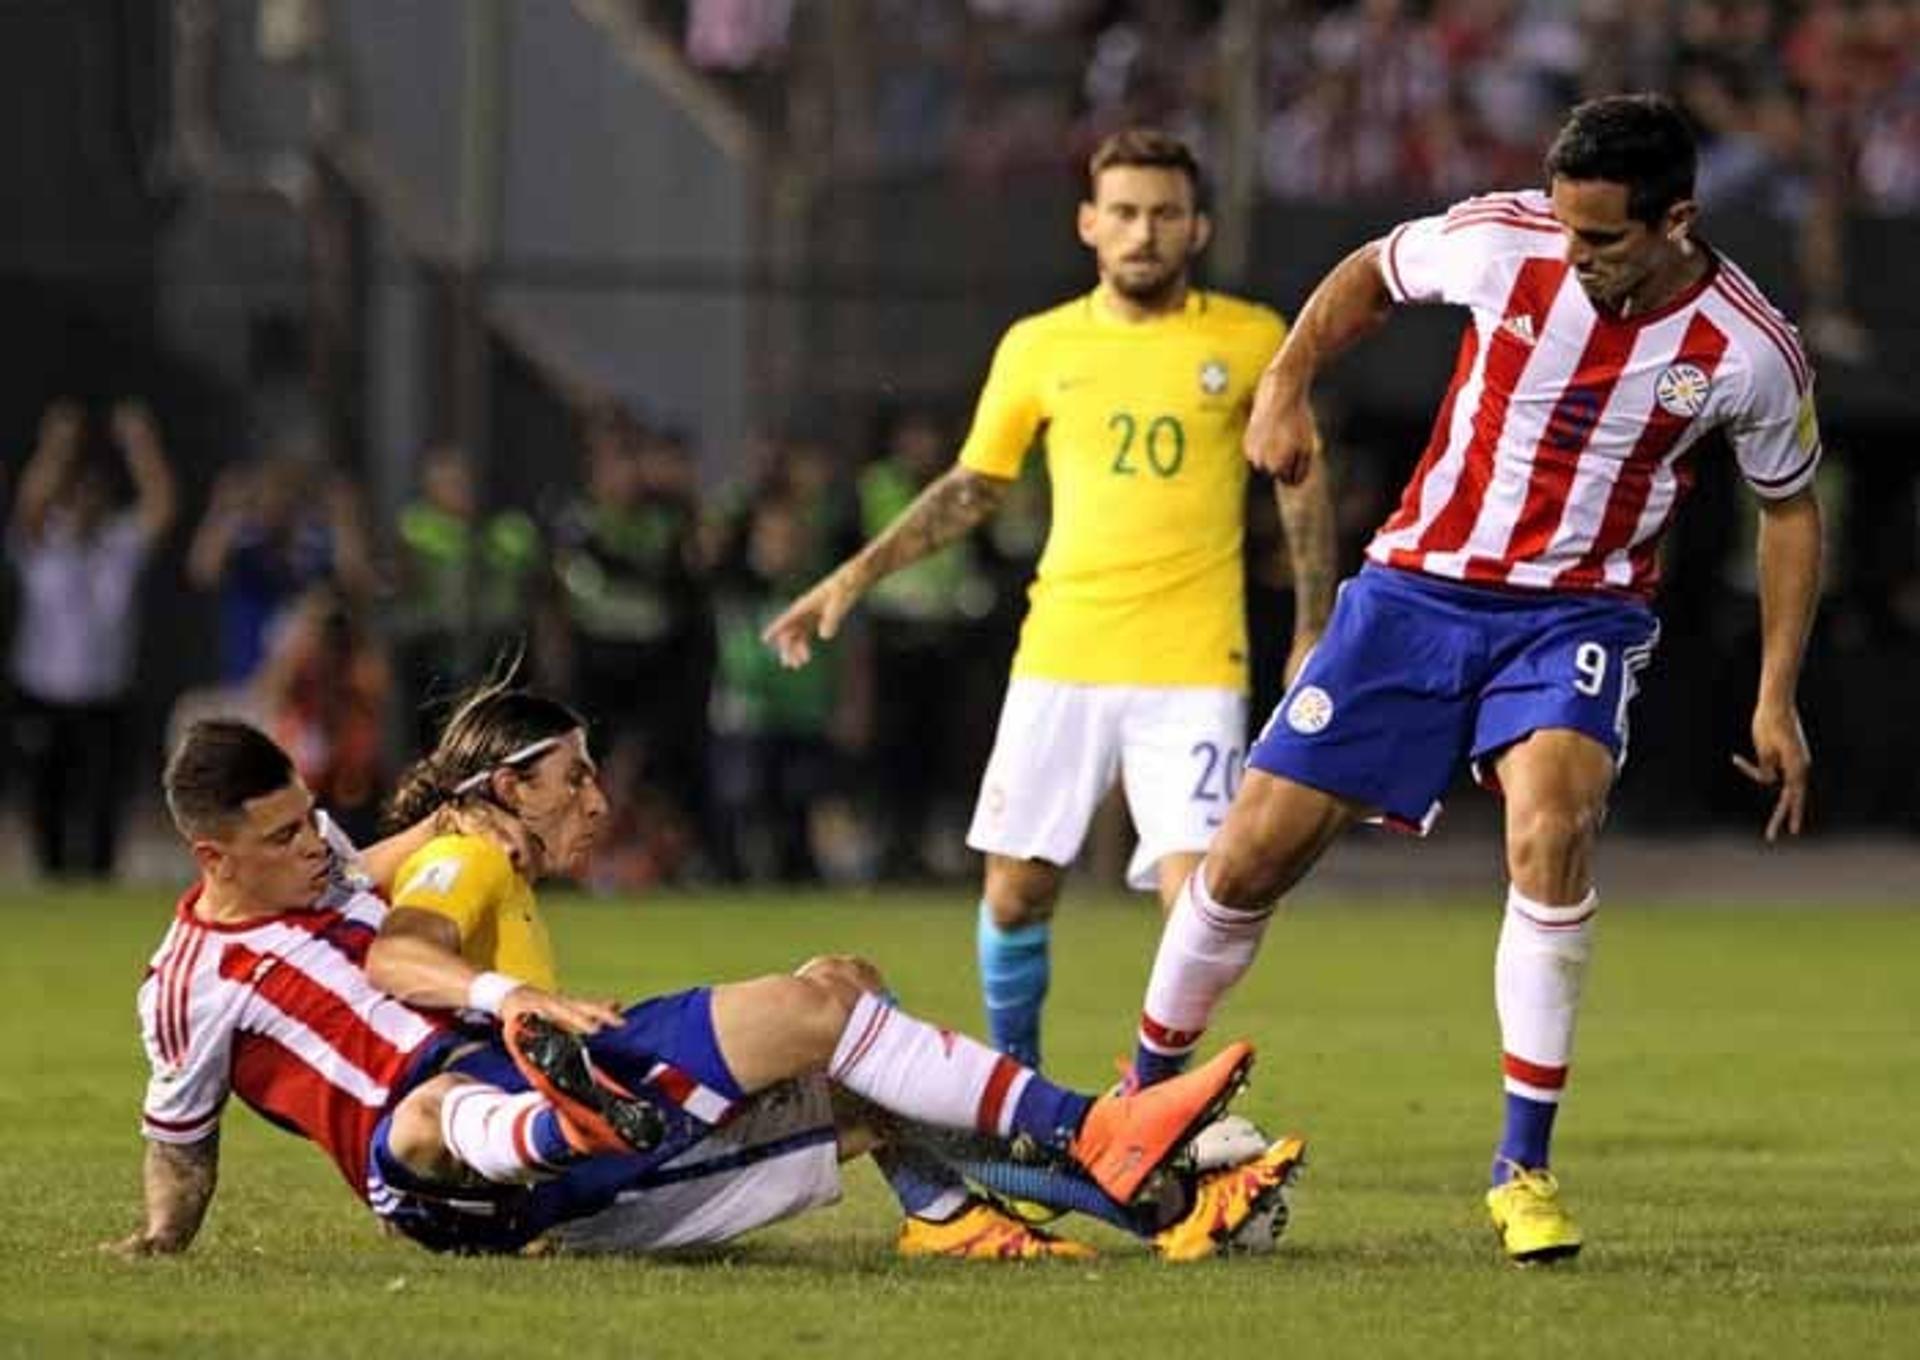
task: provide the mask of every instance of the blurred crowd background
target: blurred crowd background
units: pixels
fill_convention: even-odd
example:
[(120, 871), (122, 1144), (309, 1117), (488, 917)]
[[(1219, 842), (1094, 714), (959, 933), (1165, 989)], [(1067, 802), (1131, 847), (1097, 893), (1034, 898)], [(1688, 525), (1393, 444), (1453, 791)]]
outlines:
[[(4, 790), (30, 863), (49, 876), (110, 876), (154, 810), (151, 784), (169, 732), (198, 712), (246, 712), (280, 736), (323, 801), (364, 835), (396, 770), (430, 738), (445, 700), (509, 659), (589, 713), (615, 807), (598, 880), (620, 890), (666, 882), (912, 879), (969, 873), (962, 836), (1049, 511), (1040, 460), (984, 532), (886, 581), (811, 668), (781, 671), (757, 635), (784, 602), (889, 520), (952, 460), (998, 331), (1092, 281), (1070, 228), (1085, 153), (1118, 126), (1157, 123), (1191, 140), (1209, 168), (1220, 235), (1205, 277), (1289, 311), (1343, 252), (1396, 219), (1480, 190), (1536, 184), (1541, 150), (1573, 100), (1621, 88), (1670, 90), (1700, 130), (1706, 228), (1795, 313), (1819, 368), (1833, 559), (1806, 694), (1820, 830), (1920, 831), (1920, 459), (1920, 3), (1915, 0), (1360, 0), (443, 0), (396, 6), (349, 0), (22, 0), (0, 7), (0, 67), (15, 109), (0, 163), (16, 211), (0, 229), (0, 295), (10, 361), (0, 381), (10, 629)], [(1620, 820), (1650, 834), (1750, 821), (1757, 807), (1726, 759), (1744, 740), (1757, 646), (1750, 512), (1723, 451), (1709, 447), (1669, 559), (1663, 650), (1637, 718)], [(1347, 569), (1415, 460), (1459, 322), (1435, 314), (1399, 328), (1350, 362), (1326, 401)], [(1268, 487), (1253, 484), (1247, 562), (1259, 717), (1276, 697), (1290, 589)]]

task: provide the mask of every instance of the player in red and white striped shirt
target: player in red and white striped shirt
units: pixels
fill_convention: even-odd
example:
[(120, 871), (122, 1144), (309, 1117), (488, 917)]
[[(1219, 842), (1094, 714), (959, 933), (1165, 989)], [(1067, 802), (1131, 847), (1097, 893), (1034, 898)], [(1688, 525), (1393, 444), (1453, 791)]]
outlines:
[(1263, 731), (1225, 825), (1167, 921), (1143, 1008), (1134, 1072), (1148, 1084), (1178, 1070), (1223, 995), (1251, 963), (1274, 905), (1348, 825), (1367, 817), (1424, 830), (1463, 759), (1504, 793), (1509, 890), (1495, 968), (1507, 1115), (1487, 1203), (1510, 1257), (1529, 1262), (1573, 1254), (1582, 1241), (1547, 1169), (1551, 1128), (1566, 1076), (1597, 899), (1590, 869), (1593, 844), (1625, 749), (1627, 709), (1659, 636), (1652, 608), (1660, 540), (1695, 475), (1691, 458), (1704, 435), (1723, 432), (1759, 504), (1763, 652), (1751, 758), (1735, 760), (1751, 780), (1780, 787), (1765, 834), (1800, 831), (1810, 759), (1794, 697), (1817, 594), (1822, 525), (1812, 486), (1821, 451), (1809, 366), (1793, 329), (1744, 273), (1695, 234), (1694, 146), (1681, 114), (1656, 96), (1616, 96), (1576, 108), (1548, 155), (1549, 191), (1486, 195), (1401, 227), (1352, 253), (1318, 286), (1262, 381), (1245, 443), (1249, 460), (1287, 482), (1303, 477), (1321, 452), (1307, 397), (1324, 365), (1404, 304), (1449, 303), (1469, 312), (1457, 364), (1427, 447), (1398, 507), (1369, 544), (1365, 569), (1345, 584), (1326, 636)]

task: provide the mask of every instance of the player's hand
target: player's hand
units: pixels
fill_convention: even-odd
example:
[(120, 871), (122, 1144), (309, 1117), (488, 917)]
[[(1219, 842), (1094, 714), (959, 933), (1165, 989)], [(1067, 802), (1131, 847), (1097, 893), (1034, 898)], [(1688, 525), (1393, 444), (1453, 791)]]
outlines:
[(1252, 466), (1275, 477), (1282, 485), (1297, 485), (1304, 481), (1321, 449), (1319, 434), (1305, 392), (1290, 392), (1265, 376), (1260, 383), (1243, 439), (1244, 454)]
[(508, 993), (501, 1003), (499, 1018), (504, 1028), (519, 1014), (538, 1014), (573, 1034), (586, 1035), (620, 1024), (624, 1018), (618, 1008), (607, 1002), (572, 998), (524, 985)]
[(151, 411), (143, 402), (129, 398), (117, 401), (113, 406), (110, 415), (110, 428), (114, 441), (123, 448), (149, 444), (157, 440), (157, 427)]
[(1775, 842), (1783, 828), (1794, 836), (1802, 831), (1812, 755), (1796, 710), (1791, 706), (1762, 706), (1754, 712), (1751, 731), (1755, 756), (1750, 760), (1736, 753), (1732, 758), (1736, 768), (1746, 777), (1762, 787), (1779, 787), (1779, 792), (1765, 830), (1766, 841)]
[(812, 640), (816, 635), (823, 641), (832, 639), (862, 592), (852, 572), (844, 567), (829, 575), (796, 600), (762, 632), (762, 641), (773, 649), (784, 666), (795, 669), (810, 661)]

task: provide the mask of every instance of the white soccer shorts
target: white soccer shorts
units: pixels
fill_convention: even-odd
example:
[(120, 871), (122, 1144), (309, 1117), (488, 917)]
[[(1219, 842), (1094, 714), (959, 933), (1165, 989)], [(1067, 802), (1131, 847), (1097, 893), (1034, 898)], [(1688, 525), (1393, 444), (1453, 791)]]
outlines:
[(1127, 870), (1128, 885), (1143, 892), (1157, 888), (1157, 863), (1167, 854), (1204, 852), (1225, 814), (1240, 780), (1245, 753), (1246, 697), (1237, 691), (1219, 688), (1088, 685), (1018, 677), (1010, 683), (967, 841), (977, 851), (1068, 866), (1077, 858), (1095, 810), (1118, 775), (1140, 840)]
[(640, 1254), (726, 1243), (751, 1231), (837, 1201), (841, 1194), (838, 1152), (829, 1083), (823, 1075), (774, 1086), (754, 1097), (735, 1117), (673, 1161), (649, 1174), (649, 1184), (624, 1191), (612, 1205), (587, 1219), (561, 1225), (547, 1235), (558, 1248), (569, 1254)]

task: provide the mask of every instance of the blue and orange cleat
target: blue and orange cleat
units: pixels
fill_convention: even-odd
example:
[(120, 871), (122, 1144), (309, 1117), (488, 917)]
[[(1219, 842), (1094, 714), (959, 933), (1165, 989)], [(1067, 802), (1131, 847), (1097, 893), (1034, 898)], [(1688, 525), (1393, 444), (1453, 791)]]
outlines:
[(663, 1141), (668, 1123), (657, 1106), (614, 1082), (595, 1068), (582, 1040), (542, 1016), (523, 1012), (505, 1027), (504, 1042), (513, 1062), (533, 1088), (553, 1104), (564, 1136), (577, 1152), (587, 1156), (651, 1151)]

